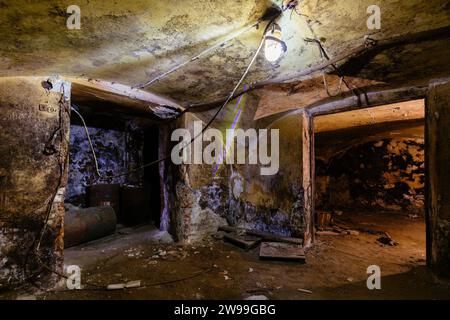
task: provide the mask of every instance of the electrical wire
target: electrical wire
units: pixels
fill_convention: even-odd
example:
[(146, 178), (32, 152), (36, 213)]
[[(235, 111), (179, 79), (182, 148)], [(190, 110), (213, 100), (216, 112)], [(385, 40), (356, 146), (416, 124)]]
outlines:
[(149, 86), (157, 81), (158, 81), (172, 73), (191, 62), (197, 60), (208, 53), (220, 47), (222, 47), (227, 43), (233, 40), (241, 35), (246, 32), (258, 26), (263, 19), (261, 18), (256, 22), (233, 35), (229, 37), (223, 41), (216, 44), (206, 49), (198, 54), (183, 62), (175, 66), (167, 71), (156, 77), (144, 83), (136, 85), (134, 88), (142, 89)]
[[(219, 114), (223, 109), (231, 100), (235, 98), (234, 96), (237, 90), (241, 85), (255, 61), (264, 43), (266, 31), (281, 14), (281, 12), (269, 21), (265, 29), (261, 39), (259, 45), (246, 69), (233, 89), (228, 97), (207, 123), (200, 133), (195, 136), (185, 145), (180, 148), (183, 149), (187, 147), (191, 144), (206, 131), (206, 130), (215, 120)], [(137, 167), (129, 170), (127, 172), (114, 175), (103, 176), (99, 170), (97, 158), (95, 151), (92, 144), (86, 123), (80, 113), (76, 109), (72, 108), (75, 112), (80, 118), (84, 127), (89, 143), (94, 160), (95, 164), (96, 172), (100, 180), (108, 180), (120, 177), (127, 176), (132, 173), (153, 165), (154, 165), (169, 159), (170, 157), (169, 155), (146, 164)]]
[(92, 142), (90, 136), (87, 126), (83, 117), (75, 108), (71, 107), (71, 110), (75, 112), (81, 120), (85, 130), (86, 136), (88, 140), (91, 151), (93, 156), (96, 172), (99, 177), (103, 177), (102, 176), (100, 173), (97, 158)]

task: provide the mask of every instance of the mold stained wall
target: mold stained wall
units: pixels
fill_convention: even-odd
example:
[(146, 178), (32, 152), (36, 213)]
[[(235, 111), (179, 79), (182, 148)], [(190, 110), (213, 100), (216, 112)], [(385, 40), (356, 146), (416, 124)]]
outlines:
[(424, 185), (425, 181), (424, 144), (423, 138), (404, 138), (398, 137), (369, 142), (359, 145), (353, 146), (345, 151), (331, 158), (326, 164), (322, 161), (317, 161), (317, 205), (319, 209), (354, 208), (374, 208), (397, 211), (411, 214), (424, 215)]
[[(249, 96), (236, 128), (275, 129), (279, 130), (279, 172), (270, 176), (264, 176), (260, 174), (261, 164), (222, 164), (215, 174), (216, 165), (194, 164), (175, 166), (171, 165), (170, 196), (171, 227), (178, 240), (186, 242), (193, 242), (216, 232), (219, 225), (226, 224), (239, 227), (252, 228), (281, 235), (303, 237), (304, 228), (302, 174), (302, 149), (301, 136), (302, 128), (301, 113), (295, 113), (268, 124), (260, 121), (253, 121), (258, 99), (254, 96)], [(210, 116), (195, 114), (185, 114), (178, 124), (178, 128), (188, 128), (193, 136), (193, 121), (203, 119), (205, 123)], [(225, 129), (232, 127), (229, 114), (217, 120), (213, 125), (226, 137)], [(227, 106), (227, 110), (233, 110), (232, 106)], [(210, 143), (205, 141), (204, 146)]]
[(63, 238), (64, 198), (67, 179), (70, 103), (70, 84), (54, 78), (49, 82), (41, 78), (0, 78), (0, 257), (0, 289), (18, 285), (30, 277), (44, 286), (51, 286), (56, 280), (55, 275), (48, 272), (44, 265), (51, 266), (61, 272), (63, 264)]
[[(111, 129), (90, 127), (88, 129), (97, 157), (100, 173), (105, 176), (123, 173), (142, 164), (143, 160), (144, 132), (131, 121), (127, 121), (122, 128)], [(138, 171), (127, 176), (116, 177), (111, 179), (99, 181), (96, 171), (93, 156), (86, 135), (84, 127), (79, 125), (72, 125), (70, 137), (70, 161), (69, 178), (66, 201), (78, 206), (88, 206), (88, 201), (86, 194), (86, 187), (91, 184), (100, 183), (124, 184), (132, 186), (140, 186), (143, 182), (143, 172)]]

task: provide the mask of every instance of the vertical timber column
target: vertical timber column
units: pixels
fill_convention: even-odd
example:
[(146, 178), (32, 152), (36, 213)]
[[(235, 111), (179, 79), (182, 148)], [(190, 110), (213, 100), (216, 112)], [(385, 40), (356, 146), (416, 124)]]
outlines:
[(426, 101), (426, 190), (427, 194), (426, 198), (427, 202), (426, 207), (427, 233), (427, 262), (437, 276), (441, 277), (450, 278), (450, 81), (435, 81), (431, 83)]
[[(169, 162), (171, 159), (159, 162), (160, 189), (161, 204), (160, 221), (160, 231), (169, 231), (170, 216), (169, 213), (169, 181), (168, 174)], [(169, 132), (169, 125), (163, 125), (159, 128), (159, 132), (158, 155), (159, 159), (165, 158), (168, 154), (169, 150), (170, 133)]]
[(52, 287), (59, 278), (51, 270), (61, 273), (63, 264), (63, 229), (65, 188), (67, 180), (70, 110), (70, 84), (58, 78), (43, 78), (28, 77), (24, 78), (0, 78), (0, 259), (0, 288), (13, 288), (29, 279), (40, 282), (42, 287)]
[(314, 137), (314, 131), (313, 118), (307, 110), (304, 110), (302, 117), (302, 157), (304, 200), (305, 233), (304, 234), (304, 247), (310, 247), (314, 241), (314, 188), (315, 166)]

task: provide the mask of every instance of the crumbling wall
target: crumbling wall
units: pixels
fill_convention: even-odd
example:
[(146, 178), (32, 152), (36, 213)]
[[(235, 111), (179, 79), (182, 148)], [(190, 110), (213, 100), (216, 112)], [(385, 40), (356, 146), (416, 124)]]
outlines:
[[(233, 226), (256, 229), (281, 235), (303, 237), (304, 230), (302, 172), (301, 114), (297, 113), (272, 121), (253, 121), (258, 99), (250, 96), (239, 100), (226, 108), (225, 115), (213, 124), (226, 137), (225, 130), (233, 127), (237, 129), (269, 129), (269, 142), (270, 140), (270, 130), (279, 130), (279, 170), (273, 175), (261, 175), (261, 164), (222, 164), (217, 169), (215, 165), (200, 165), (196, 164), (173, 166), (172, 171), (171, 200), (171, 225), (180, 240), (195, 241), (216, 231), (219, 224), (226, 223)], [(187, 113), (177, 127), (189, 128), (198, 117)], [(210, 119), (207, 114), (204, 119)], [(248, 157), (248, 147), (246, 151)]]
[(424, 205), (424, 185), (425, 179), (424, 174), (425, 170), (424, 157), (424, 139), (394, 138), (370, 142), (351, 147), (342, 153), (330, 159), (328, 163), (321, 161), (316, 161), (318, 189), (316, 187), (317, 206), (324, 209), (369, 207), (400, 211), (415, 214), (423, 215)]
[(47, 79), (31, 78), (0, 78), (0, 236), (0, 289), (15, 286), (30, 278), (44, 286), (51, 286), (57, 277), (49, 269), (61, 271), (63, 261), (63, 236), (64, 198), (67, 178), (70, 104), (70, 85), (57, 78)]
[[(171, 233), (175, 236), (178, 241), (189, 243), (197, 242), (215, 233), (220, 225), (227, 224), (225, 219), (227, 208), (226, 172), (222, 171), (219, 175), (215, 175), (215, 165), (197, 164), (186, 164), (176, 165), (170, 164), (170, 185), (169, 189), (170, 207), (170, 227)], [(192, 114), (185, 114), (178, 122), (177, 128), (184, 128), (189, 129), (193, 137), (193, 122), (200, 120)]]
[[(132, 122), (127, 122), (123, 128), (115, 129), (88, 127), (89, 132), (94, 149), (96, 152), (100, 173), (104, 176), (112, 176), (126, 172), (131, 169), (137, 167), (143, 163), (143, 151), (144, 137), (143, 130), (139, 128)], [(87, 206), (86, 191), (86, 186), (98, 183), (103, 183), (124, 184), (134, 186), (140, 186), (143, 182), (143, 172), (139, 171), (133, 172), (129, 175), (118, 176), (107, 180), (100, 180), (96, 172), (93, 156), (86, 135), (84, 127), (79, 125), (72, 125), (70, 137), (70, 159), (69, 178), (66, 201), (79, 206)]]
[(229, 207), (228, 218), (232, 223), (242, 227), (251, 228), (286, 236), (303, 237), (305, 225), (303, 212), (304, 204), (304, 192), (302, 184), (302, 122), (300, 113), (294, 113), (268, 124), (262, 123), (254, 123), (256, 128), (266, 128), (270, 130), (279, 130), (279, 171), (273, 175), (261, 175), (260, 170), (263, 165), (235, 165), (230, 176), (229, 201)]

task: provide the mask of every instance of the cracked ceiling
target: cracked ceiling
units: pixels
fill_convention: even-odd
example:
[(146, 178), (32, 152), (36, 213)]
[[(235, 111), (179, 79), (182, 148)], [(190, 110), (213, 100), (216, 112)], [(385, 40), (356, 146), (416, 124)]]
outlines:
[[(127, 86), (135, 86), (155, 77), (257, 20), (272, 5), (281, 5), (281, 1), (214, 0), (162, 0), (102, 1), (80, 0), (76, 3), (81, 9), (81, 30), (66, 29), (66, 8), (75, 1), (13, 1), (1, 0), (0, 5), (0, 76), (42, 76), (58, 74), (65, 77), (100, 80)], [(377, 1), (381, 9), (382, 24), (381, 30), (369, 31), (365, 23), (368, 17), (366, 10), (373, 0), (342, 1), (320, 0), (299, 1), (297, 13), (288, 10), (278, 19), (288, 50), (276, 64), (266, 61), (263, 54), (259, 55), (245, 83), (264, 83), (270, 86), (260, 86), (256, 92), (261, 98), (261, 109), (255, 113), (259, 118), (292, 108), (304, 107), (325, 97), (320, 71), (304, 76), (302, 72), (323, 62), (318, 45), (304, 40), (307, 38), (320, 39), (328, 55), (332, 58), (363, 44), (365, 35), (380, 41), (408, 35), (424, 33), (425, 37), (411, 41), (406, 41), (339, 61), (338, 65), (354, 87), (387, 86), (394, 87), (410, 84), (424, 84), (432, 78), (448, 75), (450, 8), (448, 0), (405, 0), (401, 1), (383, 0)], [(195, 61), (146, 88), (146, 91), (171, 99), (174, 105), (185, 106), (206, 103), (225, 97), (232, 89), (247, 66), (260, 41), (265, 22), (261, 27), (253, 29), (203, 58)], [(92, 95), (92, 90), (75, 90), (82, 100), (113, 99), (102, 95), (101, 90)], [(338, 80), (330, 74), (330, 86), (336, 91)], [(277, 103), (267, 104), (269, 95), (275, 95)], [(284, 98), (289, 98), (290, 103), (284, 108)], [(326, 73), (333, 73), (332, 68), (325, 68)], [(278, 86), (282, 82), (293, 82)], [(291, 98), (295, 94), (295, 105)]]

